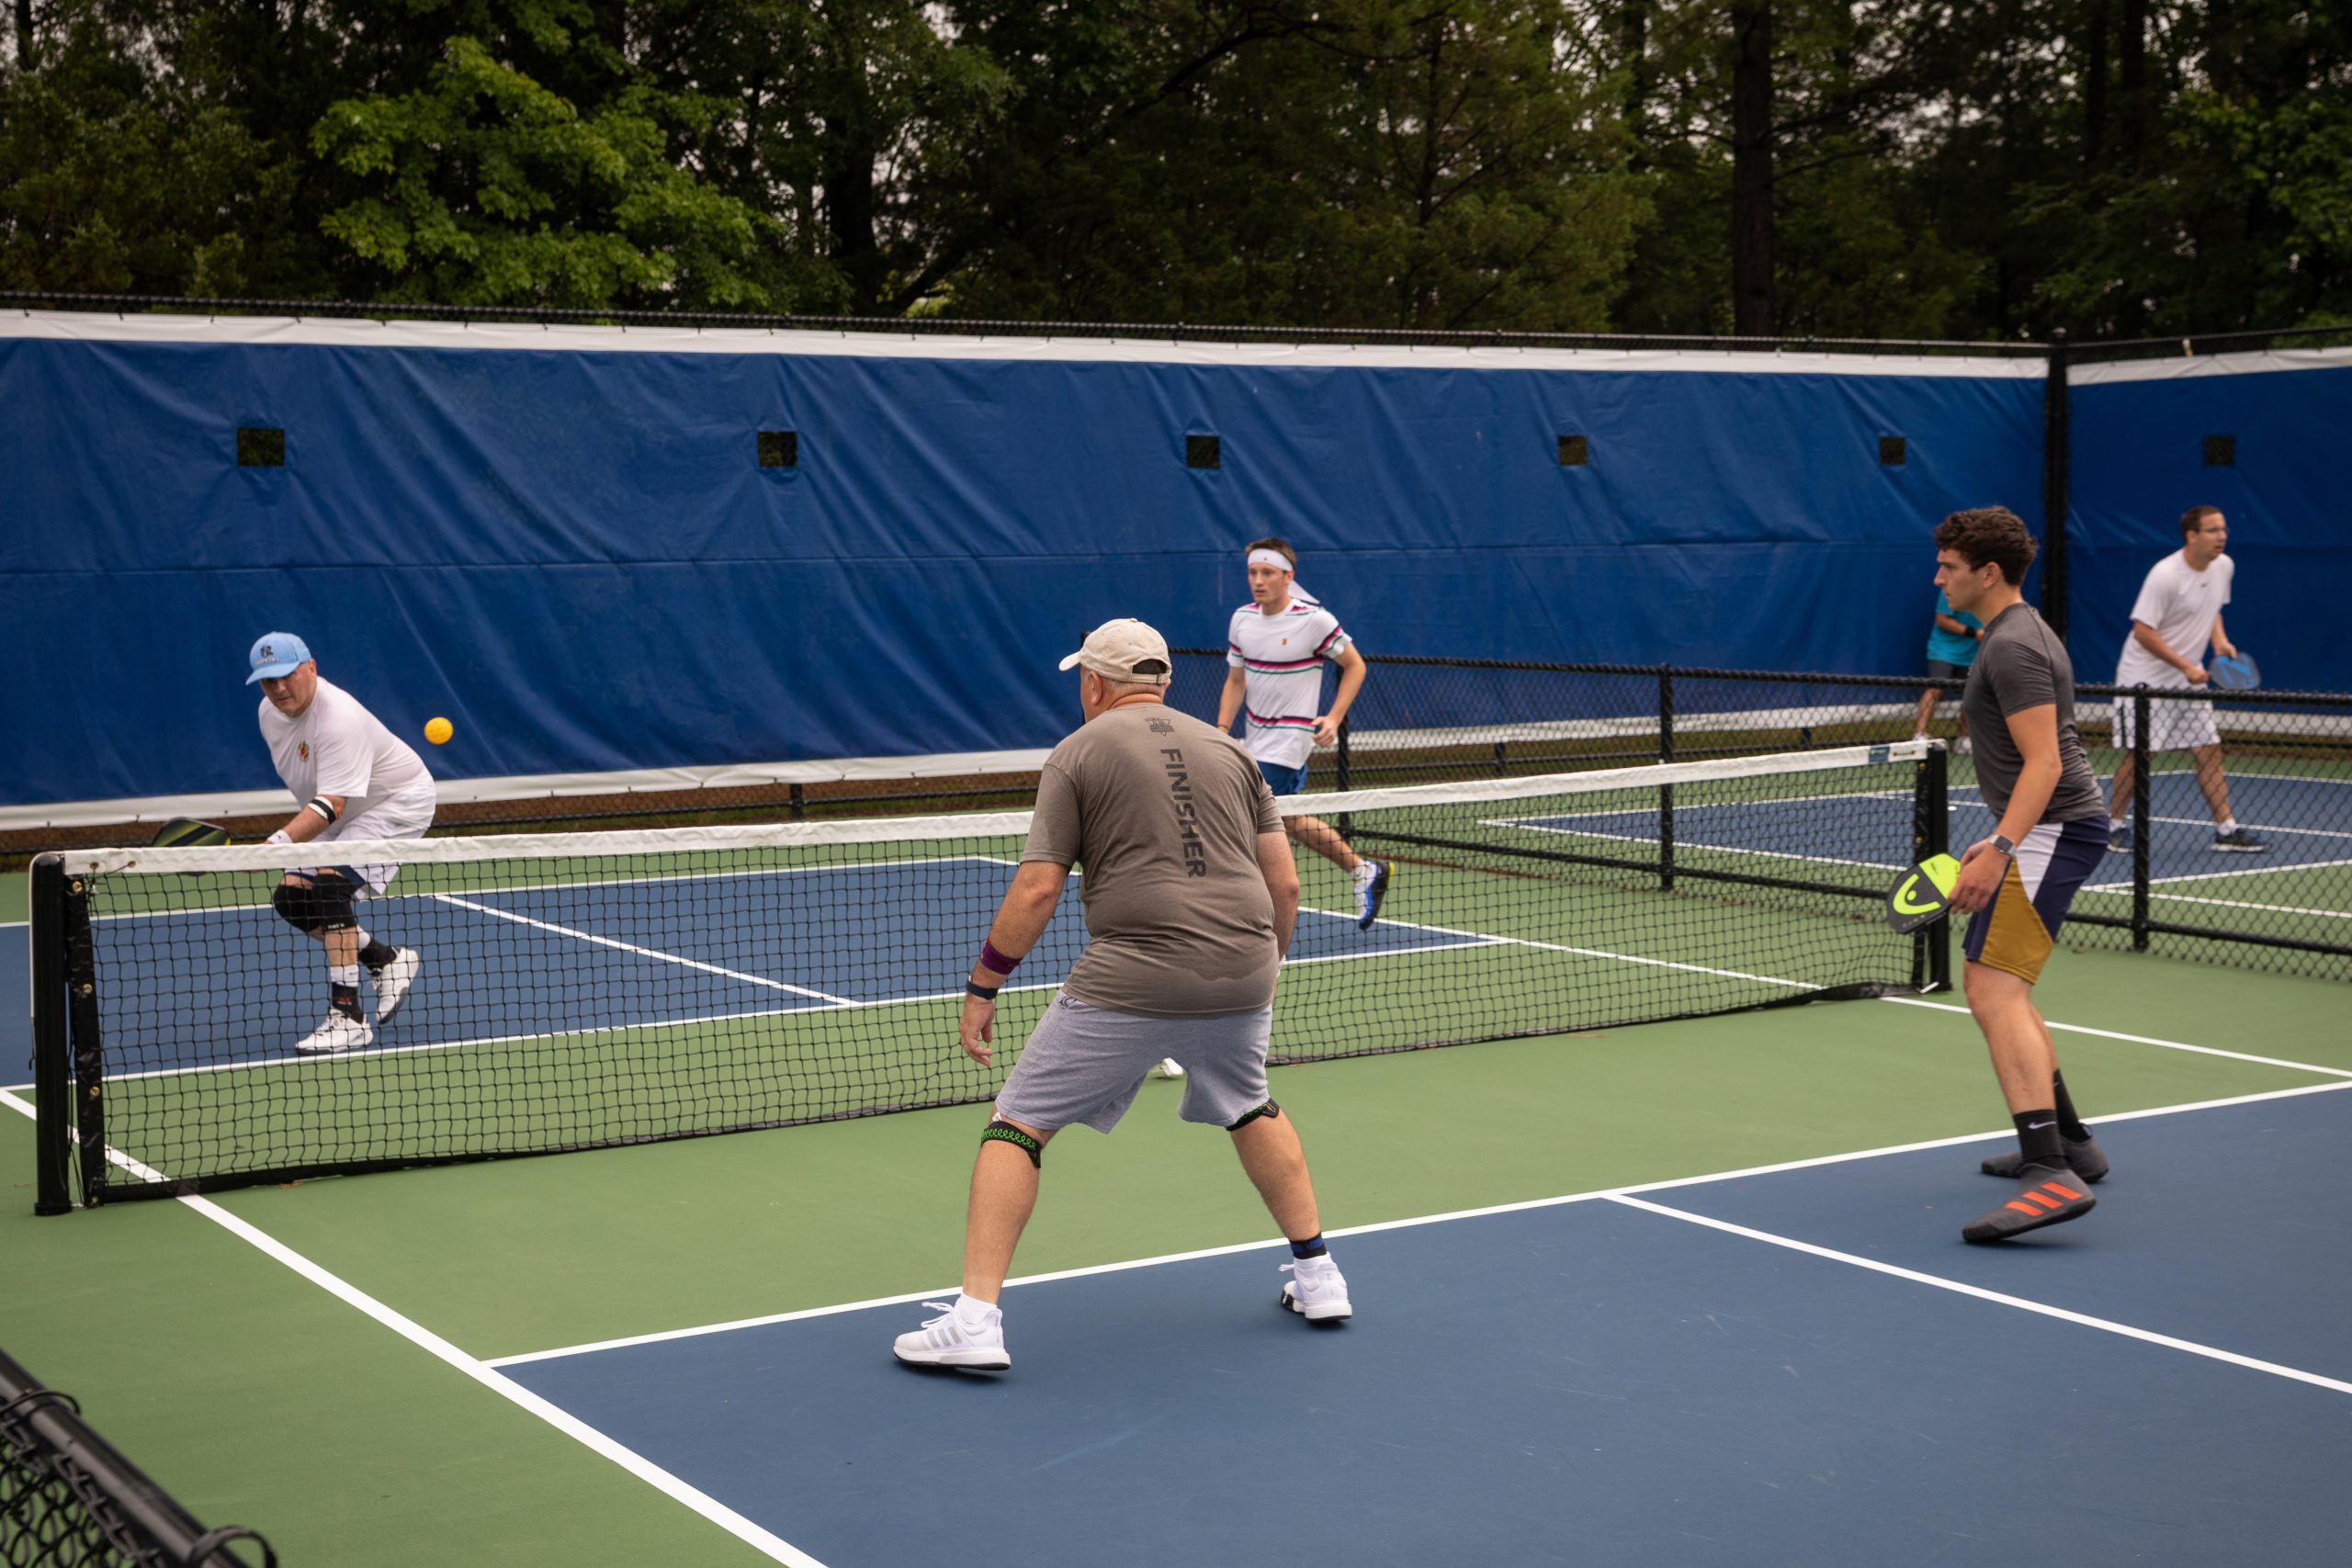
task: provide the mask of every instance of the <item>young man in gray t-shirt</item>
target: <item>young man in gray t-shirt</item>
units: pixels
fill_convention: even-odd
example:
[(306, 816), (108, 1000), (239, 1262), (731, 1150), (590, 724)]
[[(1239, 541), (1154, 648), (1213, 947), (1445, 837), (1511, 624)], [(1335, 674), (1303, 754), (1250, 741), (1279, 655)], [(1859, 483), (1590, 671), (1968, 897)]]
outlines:
[(2109, 1164), (2070, 1101), (2046, 1023), (2033, 1004), (2032, 991), (2076, 891), (2106, 852), (2105, 800), (2075, 732), (2072, 665), (2062, 642), (2021, 595), (2020, 584), (2036, 548), (2017, 516), (1996, 507), (1953, 513), (1936, 528), (1937, 582), (1955, 609), (1975, 615), (1984, 627), (1962, 694), (1984, 802), (1998, 819), (1996, 833), (1967, 849), (1950, 903), (1972, 916), (1964, 940), (1966, 997), (1984, 1040), (2019, 1138), (2018, 1154), (1986, 1159), (1982, 1168), (2020, 1183), (2011, 1198), (1962, 1228), (1966, 1241), (1993, 1242), (2082, 1216), (2095, 1205), (2087, 1186), (2105, 1176)]
[(1045, 931), (1073, 865), (1083, 863), (1082, 896), (1090, 941), (1000, 1092), (976, 1162), (970, 1193), (961, 1296), (921, 1328), (897, 1337), (893, 1354), (907, 1364), (994, 1371), (1009, 1368), (999, 1299), (1019, 1238), (1036, 1200), (1044, 1145), (1063, 1127), (1080, 1122), (1108, 1134), (1126, 1111), (1153, 1063), (1172, 1055), (1188, 1069), (1182, 1117), (1222, 1126), (1292, 1249), (1280, 1303), (1315, 1323), (1352, 1315), (1345, 1281), (1329, 1257), (1305, 1156), (1295, 1126), (1267, 1094), (1266, 1066), (1273, 993), (1296, 917), (1300, 887), (1283, 825), (1260, 769), (1236, 741), (1162, 701), (1172, 665), (1161, 636), (1137, 620), (1100, 626), (1061, 668), (1081, 667), (1080, 697), (1086, 722), (1047, 757), (1023, 860), (967, 981), (959, 1043), (977, 1062), (990, 1062), (997, 991)]

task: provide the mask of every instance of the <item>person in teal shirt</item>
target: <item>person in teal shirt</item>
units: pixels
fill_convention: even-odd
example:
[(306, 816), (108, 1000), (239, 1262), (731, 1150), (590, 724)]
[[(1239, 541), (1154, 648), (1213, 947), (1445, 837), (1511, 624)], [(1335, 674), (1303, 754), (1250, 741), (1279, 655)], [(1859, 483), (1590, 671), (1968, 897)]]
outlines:
[[(1975, 657), (1983, 625), (1974, 615), (1955, 612), (1940, 589), (1937, 596), (1933, 623), (1927, 647), (1927, 674), (1941, 681), (1964, 679)], [(1914, 739), (1925, 738), (1944, 692), (1937, 686), (1923, 691), (1918, 706)], [(1966, 717), (1963, 711), (1954, 750), (1968, 750)]]

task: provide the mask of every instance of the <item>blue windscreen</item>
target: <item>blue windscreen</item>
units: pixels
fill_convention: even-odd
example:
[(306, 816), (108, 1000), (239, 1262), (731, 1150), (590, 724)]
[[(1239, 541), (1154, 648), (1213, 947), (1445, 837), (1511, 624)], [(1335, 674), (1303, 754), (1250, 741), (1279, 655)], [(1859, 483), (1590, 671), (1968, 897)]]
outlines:
[[(2352, 491), (2344, 469), (2352, 451), (2352, 365), (2221, 375), (2209, 373), (2082, 384), (2072, 391), (2072, 504), (2069, 522), (2069, 644), (2080, 680), (2112, 681), (2139, 591), (2150, 567), (2181, 547), (2180, 517), (2194, 504), (2219, 505), (2229, 522), (2229, 553), (2237, 564), (2224, 622), (2232, 640), (2257, 657), (2267, 687), (2280, 690), (2352, 691), (2352, 639), (2335, 625), (2352, 568)], [(2182, 362), (2183, 370), (2207, 373), (2214, 362)]]
[[(429, 755), (444, 776), (492, 776), (1048, 746), (1076, 723), (1074, 680), (1054, 667), (1093, 624), (1122, 614), (1150, 619), (1177, 645), (1217, 645), (1246, 591), (1240, 548), (1258, 534), (1287, 535), (1302, 551), (1301, 577), (1369, 651), (1894, 673), (1918, 669), (1933, 608), (1931, 525), (1951, 508), (2004, 502), (2039, 528), (2042, 383), (2034, 376), (1724, 369), (1524, 368), (1453, 350), (1416, 366), (1058, 358), (1046, 342), (995, 357), (839, 352), (663, 352), (192, 341), (1, 339), (0, 637), (10, 654), (6, 731), (19, 745), (0, 804), (271, 787), (244, 652), (265, 629), (303, 635), (326, 673), (412, 739), (435, 714), (456, 722), (458, 740)], [(281, 466), (240, 466), (239, 429), (283, 432)], [(791, 432), (793, 466), (761, 466), (760, 431)], [(1213, 434), (1217, 466), (1191, 466), (1186, 437)], [(1562, 435), (1584, 436), (1582, 464), (1563, 463)]]

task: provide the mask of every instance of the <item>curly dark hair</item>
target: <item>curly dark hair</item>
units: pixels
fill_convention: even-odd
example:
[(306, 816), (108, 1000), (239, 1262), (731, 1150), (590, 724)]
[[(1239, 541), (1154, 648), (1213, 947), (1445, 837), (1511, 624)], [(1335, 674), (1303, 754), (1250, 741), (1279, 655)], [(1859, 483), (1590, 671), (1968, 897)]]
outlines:
[(1956, 512), (1947, 516), (1935, 529), (1934, 541), (1939, 549), (1957, 552), (1973, 570), (1990, 562), (1999, 566), (2006, 583), (2019, 585), (2037, 551), (2037, 545), (2020, 519), (2005, 507), (1993, 506)]
[(2181, 518), (2181, 527), (2184, 538), (2200, 532), (2203, 521), (2210, 516), (2222, 515), (2221, 508), (2209, 504), (2199, 504), (2187, 509)]

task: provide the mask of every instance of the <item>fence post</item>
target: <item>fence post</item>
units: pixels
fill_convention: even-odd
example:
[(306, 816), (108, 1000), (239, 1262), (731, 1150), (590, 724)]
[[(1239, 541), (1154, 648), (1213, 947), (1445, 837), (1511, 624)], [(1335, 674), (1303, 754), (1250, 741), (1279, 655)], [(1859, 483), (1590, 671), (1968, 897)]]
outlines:
[(2134, 687), (2132, 698), (2135, 722), (2132, 755), (2134, 762), (2132, 878), (2132, 944), (2134, 951), (2146, 952), (2150, 939), (2150, 840), (2152, 811), (2151, 751), (2148, 739), (2152, 704), (2148, 686), (2143, 683)]
[[(1674, 789), (1670, 784), (1659, 787), (1659, 838), (1658, 859), (1660, 890), (1671, 892), (1674, 886)], [(1659, 761), (1671, 762), (1674, 759), (1674, 689), (1672, 666), (1660, 665), (1658, 677)]]
[(2042, 502), (2044, 514), (2042, 617), (2064, 643), (2068, 624), (2067, 520), (2069, 505), (2069, 378), (2066, 333), (2061, 329), (2052, 332), (2045, 386), (2044, 451)]
[(1337, 788), (1343, 792), (1352, 788), (1351, 771), (1351, 721), (1344, 716), (1338, 728), (1336, 743), (1337, 749)]

